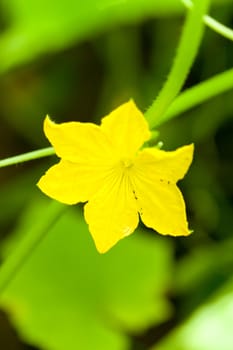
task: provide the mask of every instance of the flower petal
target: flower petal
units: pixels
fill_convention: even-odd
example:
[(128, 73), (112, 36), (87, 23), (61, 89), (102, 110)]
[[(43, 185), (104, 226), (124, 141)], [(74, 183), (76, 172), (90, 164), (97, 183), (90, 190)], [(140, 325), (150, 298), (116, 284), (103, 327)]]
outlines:
[(102, 167), (97, 167), (93, 168), (92, 166), (83, 164), (78, 164), (63, 160), (62, 159), (59, 163), (53, 166), (48, 170), (44, 176), (42, 176), (37, 185), (44, 193), (50, 197), (59, 201), (66, 204), (74, 204), (80, 202), (84, 202), (90, 199), (99, 189), (103, 184), (105, 180), (111, 172), (111, 169)]
[(94, 198), (93, 198), (85, 205), (84, 210), (85, 219), (89, 225), (89, 229), (94, 240), (97, 249), (101, 254), (107, 251), (121, 239), (131, 234), (136, 228), (139, 220), (137, 210), (136, 203), (129, 180), (125, 175), (118, 174), (111, 177), (105, 182), (105, 186), (100, 189)]
[(185, 204), (182, 195), (177, 186), (171, 183), (159, 183), (157, 178), (155, 178), (153, 183), (144, 178), (134, 178), (133, 182), (135, 194), (137, 198), (138, 208), (143, 223), (148, 227), (152, 228), (161, 234), (176, 236), (187, 235), (190, 233), (186, 217)]
[(51, 121), (48, 116), (47, 116), (44, 122), (44, 131), (46, 136), (54, 148), (57, 155), (61, 158), (74, 162), (97, 163), (99, 164), (109, 162), (114, 156), (112, 147), (110, 142), (99, 126), (91, 123), (69, 122), (58, 124)]
[(146, 120), (143, 115), (132, 100), (124, 104), (117, 108), (113, 111), (107, 116), (102, 119), (101, 128), (109, 137), (116, 148), (118, 152), (121, 156), (130, 158), (134, 156), (141, 146), (149, 139), (151, 135), (148, 124)]
[(189, 234), (188, 225), (186, 217), (185, 204), (181, 193), (176, 185), (177, 180), (182, 178), (187, 171), (192, 160), (193, 152), (193, 145), (189, 145), (180, 148), (172, 152), (167, 152), (156, 149), (146, 149), (142, 150), (136, 159), (133, 170), (133, 175), (131, 179), (137, 200), (138, 208), (141, 218), (145, 225), (157, 231), (162, 234), (168, 234), (176, 236)]
[(135, 166), (137, 170), (143, 169), (142, 171), (147, 173), (147, 177), (152, 177), (153, 179), (156, 177), (160, 180), (175, 183), (179, 180), (182, 179), (188, 170), (193, 158), (194, 145), (192, 144), (185, 146), (181, 147), (174, 151), (170, 151), (170, 152), (157, 149), (158, 148), (146, 148), (141, 151), (135, 161)]

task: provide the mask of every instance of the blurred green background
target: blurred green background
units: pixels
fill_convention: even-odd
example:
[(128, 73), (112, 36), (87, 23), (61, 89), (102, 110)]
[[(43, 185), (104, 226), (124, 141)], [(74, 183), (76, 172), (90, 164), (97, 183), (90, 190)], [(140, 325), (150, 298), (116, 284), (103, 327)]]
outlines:
[[(107, 254), (99, 255), (96, 251), (82, 216), (81, 207), (69, 207), (52, 228), (47, 237), (33, 254), (3, 295), (0, 314), (0, 348), (4, 350), (94, 350), (233, 350), (233, 344), (233, 157), (233, 90), (191, 110), (160, 128), (160, 138), (168, 150), (191, 142), (195, 142), (195, 160), (187, 176), (180, 184), (186, 200), (190, 226), (195, 232), (187, 238), (162, 237), (141, 226), (134, 235), (122, 241)], [(183, 25), (185, 11), (179, 0), (56, 0), (0, 0), (0, 159), (48, 146), (42, 130), (43, 119), (47, 113), (57, 122), (73, 120), (99, 122), (100, 118), (117, 106), (132, 97), (142, 111), (146, 110), (159, 91), (169, 72)], [(12, 251), (21, 237), (40, 228), (40, 224), (54, 211), (53, 205), (34, 185), (47, 168), (56, 162), (56, 157), (0, 169), (0, 251), (2, 260)], [(190, 87), (233, 66), (233, 43), (207, 29), (197, 58), (184, 88)], [(233, 0), (216, 0), (212, 2), (211, 15), (228, 26), (233, 27)]]

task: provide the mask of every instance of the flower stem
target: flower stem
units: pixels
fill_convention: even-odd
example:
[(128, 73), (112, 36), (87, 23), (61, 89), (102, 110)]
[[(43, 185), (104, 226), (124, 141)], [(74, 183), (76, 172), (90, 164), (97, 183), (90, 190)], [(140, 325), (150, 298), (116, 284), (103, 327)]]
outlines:
[(177, 97), (169, 107), (163, 117), (156, 125), (157, 126), (175, 117), (189, 109), (202, 103), (206, 101), (215, 96), (225, 92), (233, 88), (233, 68), (228, 70), (213, 77), (193, 87), (186, 90)]
[(145, 114), (151, 128), (153, 128), (161, 123), (161, 119), (171, 103), (180, 91), (187, 77), (195, 58), (203, 35), (204, 27), (202, 19), (204, 15), (208, 10), (209, 0), (196, 0), (195, 5), (188, 13), (182, 33), (177, 52), (174, 62), (167, 80), (164, 86), (158, 96)]
[[(230, 28), (224, 25), (211, 17), (207, 15), (206, 14), (203, 18), (205, 24), (210, 28), (216, 32), (224, 37), (233, 41), (233, 30)], [(193, 5), (192, 1), (190, 0), (181, 0), (184, 5), (189, 9), (192, 9)]]
[(27, 233), (19, 243), (10, 256), (3, 263), (0, 269), (0, 295), (5, 291), (7, 287), (14, 278), (37, 247), (44, 238), (50, 229), (64, 211), (66, 207), (60, 203), (52, 201), (44, 214), (43, 219), (39, 221), (35, 226), (32, 226), (31, 231)]
[(51, 147), (47, 147), (49, 148), (45, 148), (38, 150), (34, 151), (19, 155), (1, 160), (0, 161), (0, 168), (3, 167), (4, 167), (27, 161), (44, 157), (49, 156), (55, 154), (55, 152), (53, 148)]

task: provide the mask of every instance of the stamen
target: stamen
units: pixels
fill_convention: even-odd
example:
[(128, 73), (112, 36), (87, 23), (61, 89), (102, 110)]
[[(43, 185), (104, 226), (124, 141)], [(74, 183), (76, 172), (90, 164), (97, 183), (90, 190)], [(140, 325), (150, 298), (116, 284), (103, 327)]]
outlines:
[(124, 158), (126, 159), (122, 159), (122, 164), (124, 168), (129, 168), (133, 166), (133, 160), (129, 158)]

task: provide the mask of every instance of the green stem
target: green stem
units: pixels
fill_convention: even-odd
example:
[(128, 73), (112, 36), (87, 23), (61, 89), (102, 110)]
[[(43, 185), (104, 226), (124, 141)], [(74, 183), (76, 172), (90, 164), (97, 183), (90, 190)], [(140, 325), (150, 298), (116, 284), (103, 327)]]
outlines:
[(156, 127), (167, 121), (179, 115), (189, 109), (202, 103), (215, 96), (225, 92), (233, 88), (233, 69), (229, 69), (231, 70), (226, 71), (211, 78), (191, 88), (186, 90), (177, 97), (170, 106), (166, 112), (163, 117), (156, 125)]
[[(217, 21), (211, 17), (207, 15), (206, 14), (203, 18), (205, 24), (210, 28), (216, 32), (224, 37), (233, 41), (233, 30), (230, 28)], [(192, 1), (190, 0), (181, 0), (185, 6), (189, 9), (192, 9), (193, 5)]]
[(4, 292), (9, 284), (14, 278), (25, 263), (49, 231), (53, 225), (58, 219), (63, 212), (66, 207), (60, 203), (52, 201), (50, 205), (44, 214), (43, 219), (39, 221), (37, 225), (33, 226), (30, 232), (28, 232), (12, 253), (6, 260), (2, 265), (0, 269), (0, 295)]
[(3, 167), (4, 167), (27, 161), (44, 157), (49, 156), (55, 154), (55, 152), (53, 148), (51, 147), (47, 147), (49, 148), (46, 148), (30, 152), (16, 156), (0, 160), (0, 168)]
[(163, 115), (171, 103), (180, 91), (185, 81), (194, 61), (203, 35), (204, 27), (202, 19), (204, 15), (208, 10), (209, 0), (196, 0), (195, 5), (192, 10), (188, 12), (187, 19), (185, 22), (177, 52), (171, 71), (165, 84), (158, 96), (145, 114), (151, 128), (154, 128), (160, 121)]

